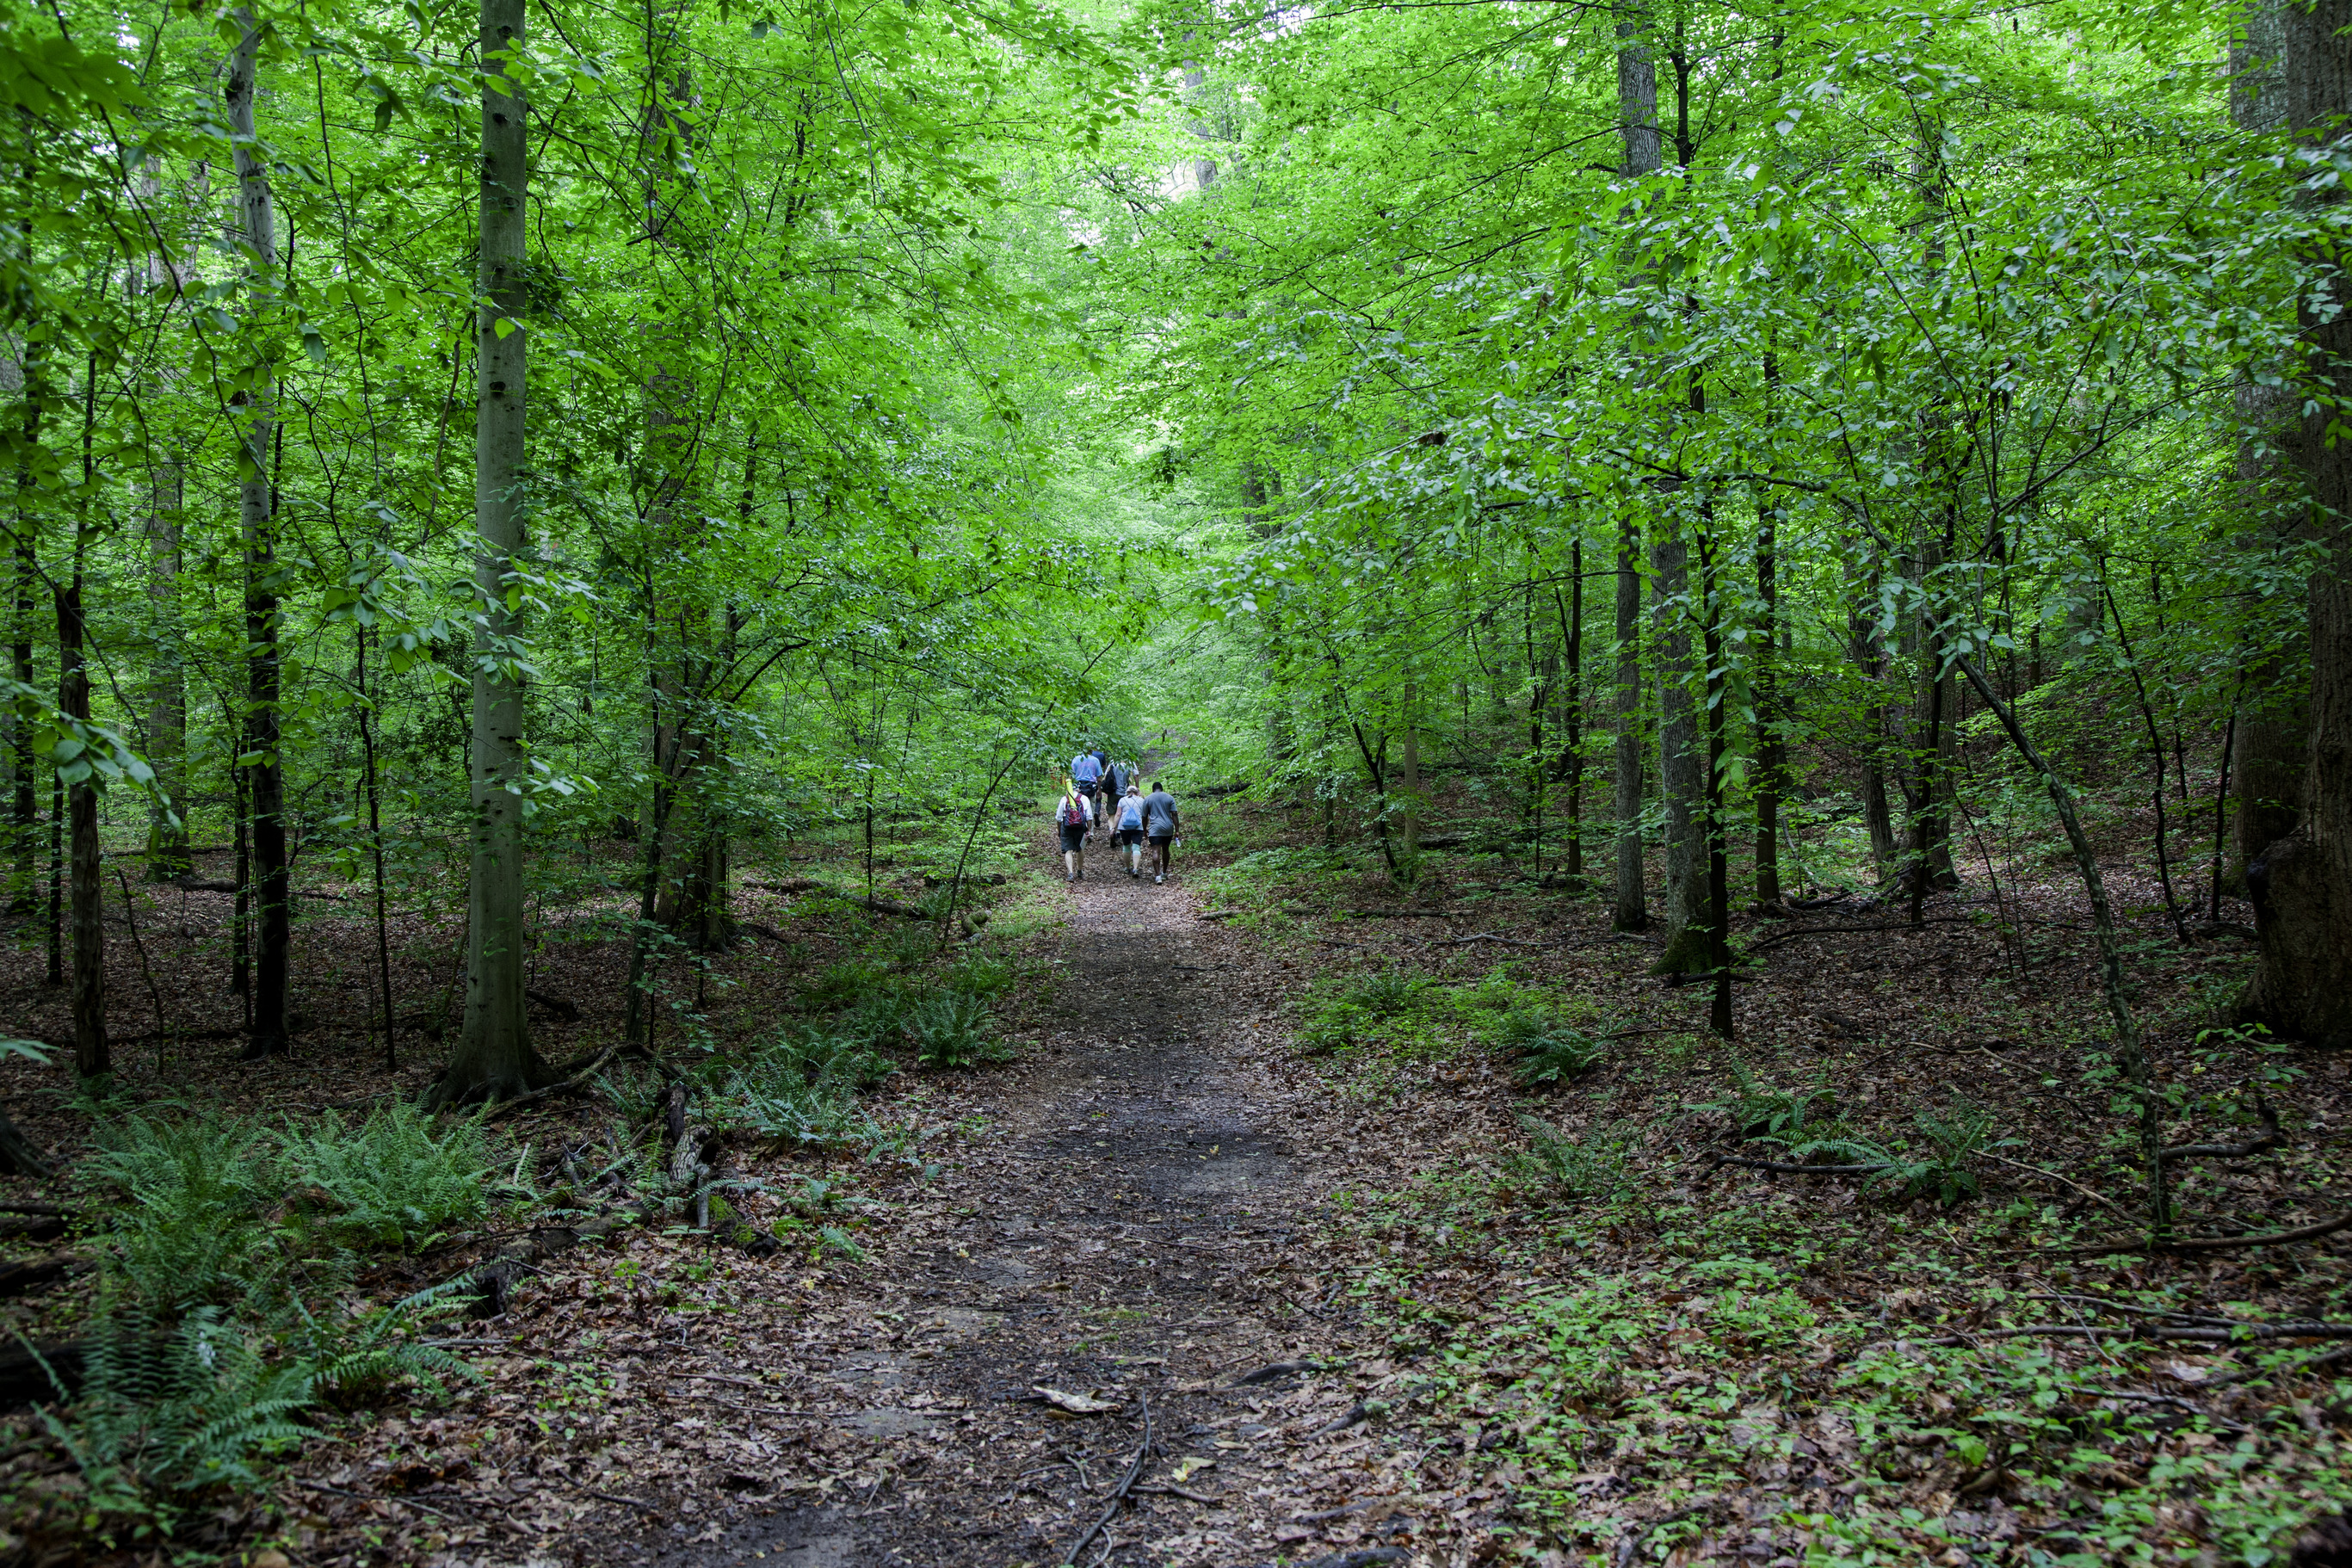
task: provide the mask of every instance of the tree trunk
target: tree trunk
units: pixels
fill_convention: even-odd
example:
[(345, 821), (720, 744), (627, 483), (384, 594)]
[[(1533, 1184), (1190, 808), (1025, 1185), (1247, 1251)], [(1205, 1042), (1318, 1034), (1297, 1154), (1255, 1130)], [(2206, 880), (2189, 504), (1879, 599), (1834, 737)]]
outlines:
[(481, 0), (479, 57), (482, 78), (476, 449), (477, 552), (470, 755), (473, 822), (468, 900), (467, 1002), (462, 1036), (431, 1098), (437, 1104), (509, 1097), (537, 1086), (545, 1071), (530, 1042), (526, 1023), (522, 823), (524, 683), (520, 662), (509, 651), (522, 631), (521, 616), (507, 607), (506, 581), (523, 548), (527, 347), (527, 101), (506, 63), (525, 46), (525, 0)]
[[(95, 781), (86, 773), (68, 787), (72, 957), (71, 1012), (77, 1071), (85, 1078), (104, 1074), (111, 1068), (104, 1006), (104, 956), (103, 898)], [(82, 611), (83, 579), (78, 544), (74, 571), (57, 594), (60, 680), (59, 706), (68, 716), (86, 721), (90, 717), (90, 689), (84, 650), (86, 629)]]
[(158, 459), (150, 484), (146, 535), (149, 552), (148, 590), (153, 629), (143, 738), (146, 758), (156, 774), (150, 809), (147, 859), (149, 878), (160, 881), (185, 875), (191, 868), (185, 761), (186, 691), (180, 588), (184, 473), (176, 453)]
[(1616, 568), (1616, 731), (1614, 748), (1613, 811), (1616, 848), (1612, 925), (1620, 931), (1640, 931), (1647, 927), (1644, 860), (1642, 836), (1643, 774), (1639, 633), (1641, 579), (1636, 559), (1637, 539), (1631, 516), (1622, 521)]
[(1696, 973), (1708, 969), (1708, 855), (1705, 817), (1705, 760), (1692, 688), (1690, 616), (1688, 604), (1688, 547), (1675, 519), (1661, 519), (1662, 533), (1652, 547), (1654, 636), (1659, 698), (1659, 746), (1665, 820), (1664, 837), (1666, 948), (1652, 967), (1652, 973)]
[[(36, 548), (37, 520), (33, 508), (34, 477), (29, 457), (40, 439), (42, 406), (39, 362), (32, 345), (27, 346), (22, 366), (24, 410), (12, 525), (13, 601), (11, 606), (10, 666), (15, 680), (31, 686), (36, 673), (33, 639), (36, 586), (38, 577)], [(39, 835), (35, 761), (29, 723), (16, 717), (11, 705), (6, 715), (10, 770), (10, 865), (6, 903), (11, 913), (29, 913), (39, 906), (37, 862)]]
[[(1617, 563), (1617, 730), (1614, 761), (1614, 809), (1617, 847), (1612, 924), (1619, 931), (1639, 931), (1648, 926), (1641, 829), (1643, 788), (1642, 708), (1639, 675), (1640, 579), (1636, 525), (1629, 515), (1622, 523)], [(1630, 181), (1655, 174), (1663, 163), (1663, 142), (1658, 124), (1656, 77), (1643, 9), (1633, 0), (1624, 0), (1616, 11), (1618, 127), (1623, 152), (1622, 173)]]
[[(1585, 767), (1583, 750), (1585, 714), (1584, 685), (1582, 679), (1583, 610), (1581, 541), (1571, 541), (1570, 584), (1567, 605), (1561, 614), (1563, 644), (1566, 655), (1566, 684), (1560, 697), (1562, 745), (1553, 771), (1566, 781), (1564, 873), (1570, 879), (1583, 878), (1582, 799)], [(1556, 607), (1560, 596), (1555, 592)]]
[(1423, 815), (1423, 795), (1418, 752), (1418, 693), (1416, 682), (1407, 680), (1403, 691), (1401, 778), (1405, 805), (1400, 819), (1401, 860), (1409, 877), (1416, 874)]
[(1755, 786), (1755, 902), (1759, 909), (1778, 909), (1782, 898), (1779, 867), (1779, 809), (1783, 790), (1787, 752), (1780, 726), (1777, 674), (1778, 634), (1777, 531), (1773, 514), (1767, 510), (1760, 524), (1758, 542), (1759, 636), (1755, 642), (1756, 728), (1757, 773)]
[[(2260, 942), (2260, 965), (2242, 1010), (2282, 1037), (2352, 1046), (2352, 448), (2331, 435), (2352, 398), (2352, 312), (2307, 310), (2304, 322), (2311, 410), (2291, 442), (2328, 561), (2309, 578), (2310, 721), (2302, 822), (2246, 869)], [(2300, 140), (2316, 143), (2335, 135), (2352, 103), (2352, 0), (2318, 0), (2315, 5), (2283, 5), (2282, 74), (2287, 122)], [(2324, 199), (2343, 200), (2338, 189)]]
[[(1878, 589), (1876, 569), (1850, 565), (1849, 655), (1861, 674), (1867, 694), (1862, 715), (1864, 735), (1859, 755), (1859, 791), (1872, 850), (1874, 880), (1882, 884), (1894, 874), (1897, 855), (1885, 783), (1885, 710), (1883, 700), (1885, 661), (1883, 637), (1874, 616)], [(1862, 543), (1854, 540), (1851, 561), (1859, 561)]]
[[(232, 420), (242, 439), (238, 460), (241, 531), (244, 553), (248, 749), (254, 868), (254, 976), (247, 1059), (287, 1049), (286, 1012), (290, 928), (281, 738), (281, 672), (275, 548), (274, 387), (266, 374), (257, 374), (253, 390), (232, 395)], [(254, 100), (259, 30), (249, 8), (233, 13), (242, 31), (231, 59), (225, 102), (236, 146), (240, 237), (248, 249), (248, 300), (257, 308), (278, 291), (273, 200), (266, 166), (256, 153)]]
[[(2299, 817), (2308, 721), (2303, 686), (2304, 658), (2276, 650), (2252, 651), (2241, 672), (2245, 696), (2234, 730), (2227, 772), (2235, 776), (2234, 814), (2230, 822), (2231, 852), (2224, 867), (2222, 887), (2242, 892), (2245, 868), (2294, 830)], [(2283, 449), (2294, 447), (2291, 427), (2299, 399), (2292, 385), (2265, 384), (2248, 374), (2234, 389), (2234, 414), (2242, 431), (2234, 473), (2238, 505), (2255, 521), (2251, 534), (2261, 545), (2277, 549), (2307, 526), (2307, 516), (2280, 460)], [(2238, 128), (2257, 134), (2273, 132), (2285, 123), (2287, 110), (2282, 68), (2285, 41), (2284, 8), (2274, 1), (2247, 7), (2231, 50), (2231, 112)]]
[[(77, 1072), (86, 1078), (107, 1074), (111, 1067), (104, 1004), (105, 957), (104, 901), (98, 816), (98, 786), (87, 756), (63, 765), (79, 768), (68, 788), (73, 964), (70, 1003)], [(96, 482), (93, 447), (99, 357), (93, 349), (88, 359), (84, 387), (81, 483), (77, 500), (70, 574), (57, 594), (60, 683), (59, 707), (67, 717), (87, 723), (91, 717), (91, 693), (86, 657), (87, 626), (83, 611), (86, 550), (97, 534), (89, 512)]]

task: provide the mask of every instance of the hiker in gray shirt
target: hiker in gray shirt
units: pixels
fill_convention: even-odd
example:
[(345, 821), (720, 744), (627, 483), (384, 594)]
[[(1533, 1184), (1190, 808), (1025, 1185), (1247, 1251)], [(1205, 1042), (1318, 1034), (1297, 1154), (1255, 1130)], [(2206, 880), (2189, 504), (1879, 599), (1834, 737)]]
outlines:
[(1181, 816), (1173, 797), (1167, 793), (1160, 781), (1152, 781), (1151, 792), (1142, 801), (1145, 834), (1152, 851), (1155, 885), (1163, 883), (1167, 876), (1172, 874), (1172, 845), (1181, 827)]

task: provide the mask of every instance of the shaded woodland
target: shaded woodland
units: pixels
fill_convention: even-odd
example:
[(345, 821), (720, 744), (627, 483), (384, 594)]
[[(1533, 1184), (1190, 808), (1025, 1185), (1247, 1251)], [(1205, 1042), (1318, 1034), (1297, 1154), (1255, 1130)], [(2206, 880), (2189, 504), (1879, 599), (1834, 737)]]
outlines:
[[(586, 1561), (818, 1550), (745, 1521), (858, 1503), (842, 1561), (1302, 1563), (2347, 1562), (2346, 1053), (2352, 1042), (2352, 327), (2344, 310), (2352, 4), (2221, 7), (1349, 6), (670, 5), (632, 12), (486, 0), (478, 7), (0, 5), (8, 212), (0, 217), (0, 1223), (9, 1560)], [(1048, 1500), (1039, 1410), (938, 1432), (821, 1379), (947, 1300), (996, 1205), (1037, 1238), (950, 1330), (972, 1357), (920, 1410), (1021, 1398), (1019, 1323), (1098, 1381), (1035, 1396), (1103, 1437)], [(1172, 886), (1061, 878), (1049, 816), (1076, 752), (1097, 746), (1176, 792), (1188, 816)], [(831, 1427), (669, 1464), (614, 1368), (676, 1352)], [(1054, 1119), (1183, 1116), (1254, 1160), (1203, 1187)], [(1120, 1204), (1233, 1258), (1112, 1297), (1087, 1251), (1143, 1246)], [(1225, 1458), (1154, 1446), (1152, 1400), (1221, 1432), (1257, 1404)], [(600, 1509), (521, 1525), (520, 1477), (572, 1478)]]

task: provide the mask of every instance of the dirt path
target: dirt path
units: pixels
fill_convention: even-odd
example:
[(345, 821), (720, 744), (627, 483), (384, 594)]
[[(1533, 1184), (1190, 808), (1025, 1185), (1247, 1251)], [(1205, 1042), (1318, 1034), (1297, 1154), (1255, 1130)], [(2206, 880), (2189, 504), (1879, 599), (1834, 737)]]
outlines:
[[(1315, 1205), (1328, 1183), (1327, 1106), (1269, 1065), (1257, 1042), (1273, 1023), (1263, 959), (1198, 918), (1187, 891), (1097, 870), (1071, 892), (1072, 921), (1057, 943), (1065, 1023), (1012, 1068), (966, 1079), (931, 1105), (942, 1116), (987, 1119), (950, 1169), (879, 1227), (868, 1267), (832, 1271), (814, 1292), (743, 1298), (724, 1345), (643, 1363), (640, 1387), (676, 1408), (676, 1443), (701, 1459), (679, 1493), (653, 1497), (617, 1452), (594, 1487), (603, 1512), (572, 1560), (707, 1565), (761, 1561), (801, 1568), (1060, 1564), (1107, 1510), (1111, 1517), (1076, 1560), (1136, 1565), (1406, 1563), (1389, 1436), (1366, 1425), (1360, 1397), (1388, 1369), (1361, 1361), (1339, 1289), (1304, 1262)], [(1147, 1400), (1152, 1439), (1125, 1507), (1110, 1500), (1142, 1448)], [(1040, 1386), (1105, 1406), (1084, 1415), (1055, 1409)]]

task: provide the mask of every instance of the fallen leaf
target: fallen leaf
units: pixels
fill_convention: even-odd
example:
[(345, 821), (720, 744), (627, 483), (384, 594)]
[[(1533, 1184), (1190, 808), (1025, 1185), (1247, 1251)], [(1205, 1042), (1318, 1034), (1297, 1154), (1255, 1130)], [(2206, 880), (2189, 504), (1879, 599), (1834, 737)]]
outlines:
[(1052, 1405), (1065, 1412), (1075, 1415), (1091, 1415), (1109, 1412), (1118, 1407), (1115, 1403), (1102, 1400), (1085, 1394), (1070, 1393), (1043, 1385), (1034, 1385), (1033, 1390)]
[(1172, 1480), (1177, 1484), (1182, 1484), (1200, 1472), (1215, 1467), (1216, 1463), (1214, 1459), (1193, 1457), (1187, 1457), (1180, 1460), (1173, 1472)]

